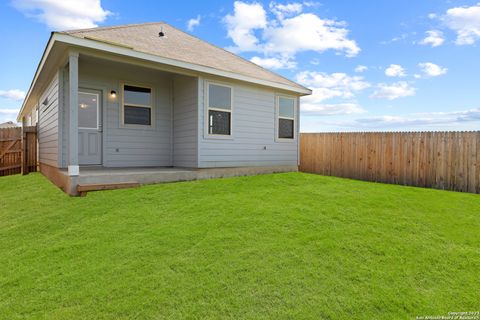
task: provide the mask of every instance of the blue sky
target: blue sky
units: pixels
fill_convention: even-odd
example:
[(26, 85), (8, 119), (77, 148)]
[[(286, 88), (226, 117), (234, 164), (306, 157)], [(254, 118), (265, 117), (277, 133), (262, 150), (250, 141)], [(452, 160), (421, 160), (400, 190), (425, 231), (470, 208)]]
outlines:
[(99, 26), (159, 21), (164, 21), (216, 45), (225, 48), (313, 89), (313, 95), (302, 100), (301, 131), (456, 130), (479, 130), (480, 121), (480, 2), (455, 0), (386, 1), (382, 0), (356, 1), (339, 0), (319, 1), (274, 1), (186, 1), (50, 0), (13, 0), (0, 3), (0, 24), (4, 45), (0, 53), (0, 122), (14, 119), (23, 97), (28, 88), (51, 31)]

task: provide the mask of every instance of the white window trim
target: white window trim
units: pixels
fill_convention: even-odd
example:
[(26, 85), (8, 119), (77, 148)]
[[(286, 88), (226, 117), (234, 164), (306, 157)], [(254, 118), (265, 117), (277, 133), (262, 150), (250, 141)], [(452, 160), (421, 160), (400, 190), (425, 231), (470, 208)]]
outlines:
[(87, 130), (96, 130), (98, 131), (100, 127), (100, 107), (99, 94), (95, 93), (88, 92), (79, 90), (78, 94), (84, 94), (96, 96), (97, 108), (97, 124), (96, 128), (84, 127), (80, 127), (79, 125), (78, 129)]
[[(284, 142), (288, 143), (288, 142), (292, 143), (296, 142), (297, 138), (297, 102), (298, 98), (294, 96), (282, 95), (276, 95), (275, 102), (275, 115), (276, 113), (275, 121), (275, 141), (278, 142)], [(279, 120), (282, 119), (293, 120), (293, 138), (280, 138), (279, 135)], [(290, 99), (294, 101), (294, 114), (293, 118), (291, 117), (286, 117), (280, 116), (280, 106), (279, 102), (280, 98)]]
[[(204, 94), (205, 98), (204, 119), (204, 137), (210, 139), (233, 139), (233, 116), (234, 102), (233, 104), (234, 96), (234, 89), (232, 85), (227, 84), (214, 81), (206, 80), (205, 83)], [(230, 110), (217, 108), (209, 108), (209, 87), (211, 84), (219, 86), (228, 87), (231, 91), (231, 106)], [(230, 112), (230, 135), (212, 134), (209, 133), (209, 110), (224, 112)]]
[[(154, 90), (151, 86), (143, 84), (134, 83), (128, 82), (121, 82), (121, 108), (120, 112), (121, 122), (121, 126), (124, 128), (138, 128), (142, 129), (149, 128), (154, 128), (155, 121), (154, 110), (153, 106), (155, 99), (154, 94)], [(125, 89), (124, 88), (126, 85), (129, 86), (144, 88), (150, 89), (150, 105), (134, 104), (128, 104), (129, 107), (135, 107), (150, 108), (150, 125), (134, 124), (125, 124), (124, 113), (125, 102), (124, 98), (125, 94), (124, 93)]]

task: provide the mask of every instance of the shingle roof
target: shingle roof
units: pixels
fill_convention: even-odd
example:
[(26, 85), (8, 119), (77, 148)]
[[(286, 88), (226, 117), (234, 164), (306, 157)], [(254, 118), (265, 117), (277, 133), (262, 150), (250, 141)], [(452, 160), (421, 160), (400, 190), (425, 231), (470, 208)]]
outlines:
[[(228, 51), (201, 40), (167, 24), (162, 22), (157, 23), (149, 23), (96, 28), (61, 32), (75, 37), (98, 40), (129, 47), (136, 51), (185, 62), (243, 75), (254, 78), (278, 83), (302, 89), (306, 88), (275, 73), (265, 69)], [(161, 30), (165, 33), (165, 37), (158, 37)]]

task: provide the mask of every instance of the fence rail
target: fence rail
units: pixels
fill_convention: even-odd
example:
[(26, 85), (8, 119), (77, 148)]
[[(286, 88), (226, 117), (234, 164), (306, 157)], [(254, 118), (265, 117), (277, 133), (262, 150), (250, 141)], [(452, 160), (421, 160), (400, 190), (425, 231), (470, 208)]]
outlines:
[(4, 128), (0, 129), (0, 176), (4, 176), (21, 173), (25, 174), (32, 172), (37, 171), (37, 152), (36, 127), (24, 127), (23, 129), (19, 127), (13, 128)]
[(301, 134), (300, 157), (300, 171), (371, 181), (443, 189), (476, 193), (480, 193), (480, 131), (476, 132), (403, 132), (381, 133), (305, 133)]

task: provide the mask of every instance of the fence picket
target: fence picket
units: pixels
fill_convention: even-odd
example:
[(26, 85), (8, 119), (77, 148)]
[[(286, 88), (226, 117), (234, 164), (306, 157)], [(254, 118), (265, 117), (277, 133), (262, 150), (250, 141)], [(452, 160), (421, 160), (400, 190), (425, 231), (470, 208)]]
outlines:
[(22, 173), (22, 168), (24, 173), (32, 172), (37, 170), (37, 156), (36, 127), (26, 127), (22, 129), (21, 127), (15, 127), (13, 128), (4, 128), (0, 129), (0, 176), (4, 176)]
[(300, 171), (365, 180), (461, 191), (476, 193), (480, 193), (480, 131), (476, 132), (438, 132), (350, 133), (305, 133), (300, 136), (301, 150)]

